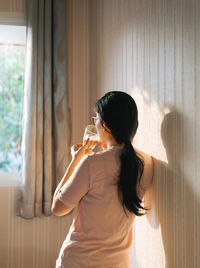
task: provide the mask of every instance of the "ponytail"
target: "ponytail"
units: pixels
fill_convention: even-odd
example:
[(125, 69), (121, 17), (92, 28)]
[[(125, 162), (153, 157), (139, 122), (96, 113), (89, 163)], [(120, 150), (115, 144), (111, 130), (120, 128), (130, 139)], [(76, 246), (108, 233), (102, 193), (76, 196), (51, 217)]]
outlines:
[(139, 174), (139, 180), (143, 174), (144, 164), (143, 160), (138, 157), (132, 145), (129, 140), (126, 140), (123, 148), (120, 153), (120, 160), (121, 164), (119, 176), (117, 184), (118, 188), (118, 195), (121, 201), (125, 214), (127, 215), (126, 210), (125, 212), (125, 207), (131, 212), (137, 215), (137, 216), (141, 216), (145, 214), (139, 212), (139, 209), (149, 210), (149, 209), (142, 207), (140, 203), (143, 201), (139, 199), (139, 198), (136, 191), (136, 186), (138, 182), (137, 179)]

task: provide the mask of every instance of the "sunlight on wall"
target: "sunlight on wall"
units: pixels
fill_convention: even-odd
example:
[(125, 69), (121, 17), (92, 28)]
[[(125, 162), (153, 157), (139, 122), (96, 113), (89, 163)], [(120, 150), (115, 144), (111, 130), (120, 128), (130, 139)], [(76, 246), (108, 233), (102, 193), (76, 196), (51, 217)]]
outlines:
[(162, 143), (162, 140), (160, 134), (161, 123), (165, 115), (171, 111), (167, 107), (162, 110), (155, 101), (151, 101), (146, 91), (142, 91), (137, 87), (133, 87), (131, 95), (136, 102), (138, 109), (138, 114), (139, 124), (137, 132), (134, 138), (134, 143), (136, 147), (140, 150), (157, 158), (167, 163), (167, 158), (165, 149)]
[(135, 252), (135, 255), (131, 255), (131, 267), (136, 267), (132, 265), (137, 263), (137, 268), (140, 267), (152, 267), (156, 268), (165, 267), (165, 254), (163, 245), (160, 225), (155, 228), (155, 227), (151, 225), (151, 224), (153, 220), (151, 219), (148, 220), (146, 216), (141, 216), (143, 217), (136, 217), (133, 226), (133, 238), (132, 236), (133, 241), (131, 249), (131, 252)]
[[(165, 149), (162, 142), (161, 134), (161, 124), (165, 115), (171, 111), (168, 108), (160, 109), (159, 105), (154, 101), (150, 100), (148, 93), (139, 89), (138, 87), (133, 87), (131, 95), (136, 102), (138, 109), (138, 114), (139, 124), (136, 136), (134, 138), (134, 145), (140, 150), (161, 160), (167, 164), (167, 157)], [(156, 209), (153, 203), (151, 203), (151, 210), (148, 215), (140, 217), (136, 217), (133, 224), (133, 233), (131, 251), (133, 253), (130, 258), (131, 266), (132, 268), (135, 263), (137, 268), (142, 267), (165, 267), (166, 262), (165, 257), (165, 253), (162, 238), (161, 227), (158, 220), (156, 216)], [(151, 198), (151, 188), (146, 195), (146, 199)], [(146, 205), (148, 202), (148, 200), (144, 201)], [(156, 200), (153, 197), (152, 200)]]

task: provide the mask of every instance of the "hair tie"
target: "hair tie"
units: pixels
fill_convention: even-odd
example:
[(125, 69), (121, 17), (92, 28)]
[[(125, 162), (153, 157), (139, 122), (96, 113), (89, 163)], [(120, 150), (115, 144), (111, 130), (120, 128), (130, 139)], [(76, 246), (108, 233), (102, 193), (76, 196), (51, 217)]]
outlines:
[(131, 140), (127, 139), (126, 141), (125, 139), (125, 145), (127, 145), (131, 144)]

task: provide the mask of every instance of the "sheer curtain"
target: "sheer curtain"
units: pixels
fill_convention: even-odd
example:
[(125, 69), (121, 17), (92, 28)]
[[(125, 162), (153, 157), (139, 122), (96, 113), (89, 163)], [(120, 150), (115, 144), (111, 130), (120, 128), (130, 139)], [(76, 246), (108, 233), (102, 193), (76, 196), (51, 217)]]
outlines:
[(63, 175), (70, 156), (71, 128), (70, 110), (68, 106), (66, 56), (66, 0), (52, 1), (51, 0), (45, 1), (25, 0), (25, 11), (27, 31), (27, 57), (25, 77), (23, 122), (22, 147), (22, 161), (21, 180), (19, 186), (17, 210), (16, 214), (24, 218), (33, 218), (34, 216), (51, 215), (51, 205), (53, 193), (60, 179)]

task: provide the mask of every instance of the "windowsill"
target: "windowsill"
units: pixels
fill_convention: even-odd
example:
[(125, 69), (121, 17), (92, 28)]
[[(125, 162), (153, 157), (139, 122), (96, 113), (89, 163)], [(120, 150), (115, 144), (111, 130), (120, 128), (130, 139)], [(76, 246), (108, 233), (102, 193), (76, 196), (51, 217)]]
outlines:
[(18, 186), (20, 177), (20, 173), (18, 172), (0, 172), (0, 187), (14, 187)]

